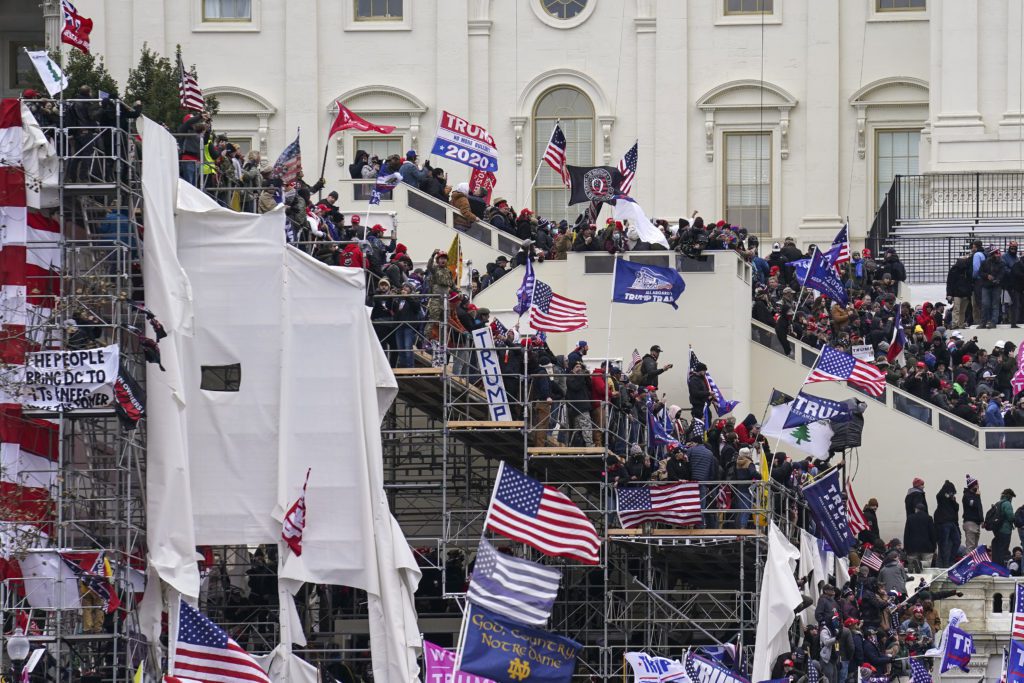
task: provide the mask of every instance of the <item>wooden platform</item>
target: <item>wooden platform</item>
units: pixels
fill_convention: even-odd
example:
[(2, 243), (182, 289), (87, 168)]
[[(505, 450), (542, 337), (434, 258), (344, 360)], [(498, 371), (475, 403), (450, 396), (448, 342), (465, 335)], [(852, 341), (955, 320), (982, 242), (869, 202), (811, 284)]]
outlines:
[(605, 447), (529, 447), (527, 450), (528, 455), (533, 456), (546, 457), (590, 457), (603, 456), (606, 452)]
[(646, 533), (640, 528), (633, 528), (629, 529), (607, 529), (608, 537), (634, 537), (641, 536), (664, 537), (704, 537), (739, 536), (750, 537), (759, 535), (760, 531), (753, 529), (686, 529), (682, 528), (676, 529), (653, 529)]
[(502, 421), (480, 420), (460, 420), (456, 421), (449, 421), (448, 424), (449, 429), (510, 429), (521, 430), (525, 425), (524, 421)]
[(441, 376), (443, 368), (437, 367), (415, 367), (411, 368), (393, 368), (393, 371), (396, 377), (409, 376)]

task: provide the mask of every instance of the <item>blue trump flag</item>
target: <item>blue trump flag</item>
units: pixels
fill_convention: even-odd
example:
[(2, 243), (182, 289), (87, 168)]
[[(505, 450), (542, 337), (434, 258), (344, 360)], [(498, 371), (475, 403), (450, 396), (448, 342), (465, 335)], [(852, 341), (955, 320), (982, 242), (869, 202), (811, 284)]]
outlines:
[(1011, 640), (1007, 662), (1006, 672), (1007, 670), (1006, 683), (1024, 683), (1024, 644), (1017, 640)]
[(849, 421), (852, 417), (850, 408), (847, 404), (829, 399), (814, 396), (801, 391), (794, 397), (789, 413), (783, 426), (784, 430), (822, 420), (828, 420), (832, 422), (840, 422)]
[(467, 616), (468, 620), (459, 670), (497, 681), (527, 681), (531, 683), (569, 683), (573, 675), (577, 656), (582, 646), (573, 640), (515, 622), (478, 606), (472, 606)]
[(968, 673), (971, 656), (976, 652), (971, 634), (954, 626), (949, 626), (948, 629), (942, 663), (940, 669), (940, 673), (944, 673), (955, 666)]
[(802, 492), (815, 522), (819, 533), (829, 544), (837, 556), (842, 557), (848, 555), (854, 541), (849, 525), (846, 506), (840, 486), (838, 468), (816, 479), (810, 484), (803, 487)]
[(820, 292), (825, 295), (845, 306), (848, 302), (848, 296), (843, 283), (836, 272), (829, 258), (817, 248), (811, 258), (807, 273), (803, 281), (803, 285)]
[[(649, 396), (646, 403), (649, 436), (651, 443), (656, 446), (681, 446), (678, 440), (672, 437), (663, 422), (655, 418), (653, 412), (653, 400)], [(667, 414), (669, 408), (666, 407), (662, 410)]]
[(979, 545), (948, 570), (948, 577), (955, 585), (963, 585), (977, 576), (988, 575), (1005, 577), (1010, 575), (1005, 567), (993, 563), (989, 552), (985, 545)]
[(616, 265), (612, 302), (635, 304), (662, 302), (670, 304), (674, 308), (678, 308), (676, 301), (685, 289), (685, 283), (680, 275), (675, 269), (631, 262), (619, 258)]

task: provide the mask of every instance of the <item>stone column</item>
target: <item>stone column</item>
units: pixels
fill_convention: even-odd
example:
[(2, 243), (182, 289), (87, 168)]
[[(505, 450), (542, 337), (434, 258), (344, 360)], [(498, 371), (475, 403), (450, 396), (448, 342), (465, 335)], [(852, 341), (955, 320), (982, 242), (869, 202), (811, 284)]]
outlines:
[[(842, 224), (839, 209), (839, 103), (846, 100), (839, 93), (839, 0), (816, 0), (807, 4), (806, 33), (806, 63), (805, 101), (800, 104), (806, 123), (800, 133), (805, 136), (804, 172), (805, 184), (803, 217), (800, 225), (801, 231), (812, 231), (801, 235), (802, 241), (830, 242)], [(773, 140), (773, 154), (783, 154), (783, 150), (788, 150), (788, 141), (782, 138), (788, 134), (788, 123), (780, 126), (778, 139)], [(772, 230), (776, 235), (784, 227), (775, 225)], [(783, 178), (773, 178), (773, 183), (781, 183)], [(782, 193), (772, 193), (778, 198)], [(814, 166), (810, 166), (812, 157)]]
[(490, 0), (468, 0), (468, 18), (467, 23), (469, 62), (469, 75), (470, 91), (477, 94), (469, 99), (469, 116), (471, 121), (490, 129), (490, 61), (489, 57), (491, 29), (493, 23), (490, 17)]
[[(631, 192), (648, 211), (653, 210), (656, 202), (656, 169), (654, 156), (656, 124), (655, 120), (656, 106), (656, 46), (657, 32), (656, 3), (652, 0), (637, 0), (637, 15), (634, 21), (637, 46), (636, 51), (636, 135), (639, 142), (638, 152), (637, 176)], [(632, 140), (622, 139), (622, 150), (616, 154), (624, 154), (632, 144)]]
[[(330, 125), (325, 103), (321, 98), (316, 60), (321, 58), (318, 39), (319, 21), (317, 0), (290, 0), (288, 11), (284, 13), (285, 19), (284, 43), (282, 53), (284, 69), (284, 104), (280, 109), (284, 119), (284, 125), (279, 146), (282, 149), (293, 141), (297, 128), (301, 128), (301, 146), (304, 152), (304, 165), (305, 180), (311, 184), (317, 181), (323, 158), (323, 142)], [(333, 172), (336, 178), (338, 169), (334, 167)], [(331, 174), (332, 168), (325, 172)]]
[(979, 111), (979, 35), (979, 4), (975, 2), (961, 2), (957, 0), (934, 0), (931, 11), (931, 21), (938, 21), (939, 25), (932, 32), (933, 39), (932, 50), (940, 50), (940, 61), (937, 66), (933, 58), (932, 69), (940, 84), (937, 113), (932, 115), (932, 130), (946, 129), (960, 137), (984, 134), (983, 120)]
[(1007, 0), (1007, 16), (1005, 36), (1006, 44), (1006, 101), (1004, 113), (1000, 122), (1000, 136), (1017, 139), (1020, 135), (1019, 127), (1024, 123), (1024, 105), (1022, 105), (1022, 92), (1021, 85), (1022, 71), (1021, 67), (1024, 62), (1022, 58), (1021, 32), (1024, 25), (1024, 9), (1018, 0)]
[(63, 22), (62, 17), (61, 4), (61, 0), (43, 0), (42, 7), (44, 30), (44, 43), (45, 47), (48, 51), (56, 49), (60, 47), (60, 36)]

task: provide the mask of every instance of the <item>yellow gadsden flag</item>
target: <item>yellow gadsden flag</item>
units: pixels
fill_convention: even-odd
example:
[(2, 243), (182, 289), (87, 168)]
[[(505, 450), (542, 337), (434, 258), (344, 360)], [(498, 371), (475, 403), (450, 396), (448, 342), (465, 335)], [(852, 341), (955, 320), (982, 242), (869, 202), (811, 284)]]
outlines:
[(462, 287), (463, 265), (463, 261), (461, 249), (460, 236), (457, 234), (454, 238), (452, 243), (448, 251), (448, 267), (452, 274), (456, 288)]

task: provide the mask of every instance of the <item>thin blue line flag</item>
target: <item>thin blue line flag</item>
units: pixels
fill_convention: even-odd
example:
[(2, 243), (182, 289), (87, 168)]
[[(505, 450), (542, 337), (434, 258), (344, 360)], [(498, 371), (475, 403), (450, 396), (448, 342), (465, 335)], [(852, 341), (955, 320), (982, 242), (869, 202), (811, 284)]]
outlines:
[(803, 281), (804, 286), (816, 290), (845, 306), (848, 302), (848, 295), (842, 281), (836, 273), (831, 261), (817, 248), (811, 258), (807, 274)]
[(517, 302), (513, 309), (517, 314), (521, 316), (531, 308), (536, 282), (536, 277), (534, 272), (532, 260), (528, 259), (525, 266), (525, 270), (523, 280), (517, 292)]
[(574, 670), (577, 656), (583, 646), (573, 640), (515, 622), (476, 605), (470, 607), (460, 666), (460, 671), (499, 681), (525, 681), (529, 683), (570, 683)]
[(615, 277), (612, 301), (621, 303), (636, 304), (655, 302), (669, 303), (673, 308), (679, 309), (676, 301), (685, 289), (685, 283), (680, 275), (674, 268), (635, 263), (619, 258), (615, 270)]
[(827, 541), (837, 556), (842, 557), (847, 556), (854, 543), (854, 539), (849, 527), (846, 504), (840, 486), (839, 469), (834, 469), (827, 474), (818, 478), (803, 488), (802, 492), (815, 521), (818, 534)]
[(828, 420), (835, 423), (849, 421), (852, 417), (850, 407), (845, 403), (811, 395), (801, 391), (794, 397), (789, 413), (783, 426), (784, 430), (822, 420)]

